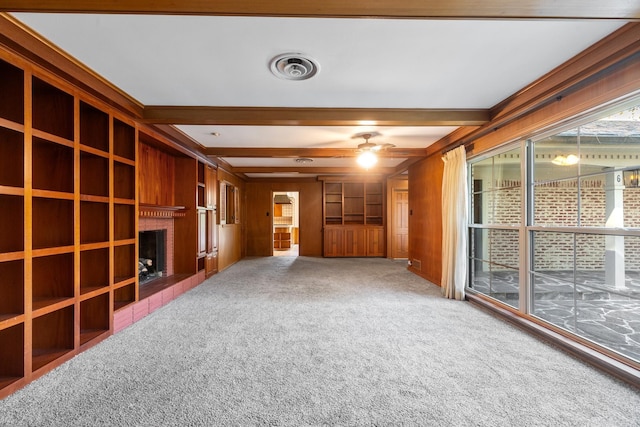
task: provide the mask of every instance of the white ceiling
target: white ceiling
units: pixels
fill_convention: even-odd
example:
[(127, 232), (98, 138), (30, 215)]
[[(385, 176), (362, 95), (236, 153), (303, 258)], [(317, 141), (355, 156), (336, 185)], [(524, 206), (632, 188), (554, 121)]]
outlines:
[[(257, 107), (389, 108), (485, 109), (491, 107), (623, 25), (621, 21), (593, 20), (429, 20), (138, 15), (37, 14), (19, 13), (13, 15), (144, 105)], [(353, 135), (366, 130), (381, 133), (373, 142), (389, 142), (400, 148), (424, 148), (451, 132), (453, 127), (413, 127), (381, 128), (377, 127), (213, 126), (185, 125), (178, 128), (205, 147), (355, 148), (362, 140), (350, 139)], [(287, 52), (299, 52), (313, 57), (320, 65), (320, 72), (308, 81), (286, 81), (270, 74), (269, 62), (274, 56)], [(256, 160), (227, 157), (231, 166), (255, 165)], [(269, 164), (290, 166), (291, 158)], [(324, 159), (335, 166), (346, 159)], [(390, 164), (399, 164), (398, 159), (388, 159)]]

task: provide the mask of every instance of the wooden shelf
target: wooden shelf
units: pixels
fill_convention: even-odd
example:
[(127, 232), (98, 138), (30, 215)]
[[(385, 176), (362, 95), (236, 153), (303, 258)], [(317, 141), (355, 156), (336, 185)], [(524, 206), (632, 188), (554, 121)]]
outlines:
[(23, 187), (24, 183), (24, 138), (23, 133), (0, 127), (0, 185), (14, 187)]
[(74, 176), (68, 172), (74, 170), (74, 152), (73, 148), (43, 139), (34, 137), (32, 145), (32, 150), (33, 188), (38, 189), (70, 193), (73, 194), (74, 190)]
[(135, 282), (130, 284), (123, 286), (113, 291), (114, 298), (113, 307), (114, 311), (121, 309), (134, 302), (135, 302), (135, 297), (136, 291)]
[(13, 260), (15, 261), (0, 262), (0, 279), (2, 282), (2, 298), (0, 298), (0, 316), (6, 316), (13, 317), (24, 313), (24, 260)]
[(24, 198), (20, 196), (6, 195), (0, 194), (0, 237), (0, 253), (17, 252), (24, 250)]
[(6, 119), (20, 124), (24, 124), (24, 72), (20, 69), (4, 61), (0, 60), (0, 92), (2, 95), (2, 102), (0, 102), (0, 118)]
[(136, 141), (135, 128), (115, 118), (113, 120), (113, 154), (120, 157), (133, 161), (136, 159)]
[(110, 313), (109, 298), (109, 293), (107, 292), (93, 298), (80, 302), (80, 345), (83, 345), (105, 332), (109, 331), (109, 317)]
[(115, 161), (113, 162), (114, 181), (114, 198), (135, 200), (135, 167), (130, 165)]
[(80, 289), (81, 295), (92, 291), (98, 288), (108, 288), (110, 283), (109, 278), (109, 248), (102, 248), (104, 249), (87, 250), (80, 252)]
[(47, 305), (58, 303), (60, 299), (74, 298), (74, 257), (73, 253), (63, 254), (39, 257), (33, 258), (33, 275), (32, 286), (33, 310), (41, 309)]
[(103, 152), (108, 155), (109, 149), (109, 115), (90, 105), (81, 101), (80, 104), (80, 143), (85, 146), (94, 148)]
[(32, 119), (34, 128), (60, 137), (70, 141), (74, 141), (74, 100), (73, 96), (36, 77), (33, 77), (32, 86), (33, 86), (32, 105)]
[(92, 195), (96, 196), (109, 197), (109, 159), (82, 151), (80, 154), (80, 193), (84, 195)]
[(113, 284), (117, 283), (127, 279), (135, 278), (137, 273), (137, 256), (135, 253), (135, 245), (114, 246), (114, 277)]
[(74, 240), (73, 236), (74, 228), (74, 209), (72, 200), (65, 200), (34, 197), (32, 203), (33, 204), (32, 237), (32, 245), (34, 249), (38, 249), (74, 245)]
[(3, 363), (0, 363), (0, 391), (25, 376), (24, 363), (24, 324), (22, 323), (0, 331), (0, 359)]
[(74, 306), (70, 306), (33, 319), (32, 343), (33, 341), (32, 360), (33, 372), (43, 367), (74, 349)]
[(109, 203), (99, 203), (82, 201), (80, 205), (80, 243), (83, 244), (109, 241)]
[(114, 240), (136, 239), (135, 226), (135, 205), (130, 205), (114, 204)]

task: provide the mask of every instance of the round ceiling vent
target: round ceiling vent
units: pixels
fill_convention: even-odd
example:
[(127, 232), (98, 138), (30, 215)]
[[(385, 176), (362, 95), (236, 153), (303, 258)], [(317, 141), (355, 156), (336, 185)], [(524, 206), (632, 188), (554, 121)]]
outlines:
[(274, 75), (280, 78), (290, 80), (305, 80), (311, 78), (319, 71), (319, 67), (313, 59), (298, 53), (288, 53), (279, 55), (272, 59), (270, 63), (270, 69)]

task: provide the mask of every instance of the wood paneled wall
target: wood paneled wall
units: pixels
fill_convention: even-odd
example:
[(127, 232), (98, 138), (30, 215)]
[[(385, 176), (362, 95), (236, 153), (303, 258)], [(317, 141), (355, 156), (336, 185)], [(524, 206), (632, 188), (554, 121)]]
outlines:
[(173, 156), (154, 147), (140, 143), (138, 160), (139, 168), (139, 178), (138, 182), (139, 190), (139, 200), (141, 204), (149, 204), (163, 206), (174, 206), (175, 178), (175, 165)]
[(440, 285), (442, 256), (441, 252), (442, 240), (442, 218), (441, 199), (442, 177), (444, 164), (439, 155), (434, 155), (411, 166), (409, 170), (409, 260), (413, 262), (410, 270), (423, 277), (435, 284)]
[[(217, 224), (218, 230), (218, 270), (221, 271), (243, 258), (246, 254), (246, 248), (243, 244), (243, 233), (248, 222), (246, 204), (243, 200), (247, 200), (244, 195), (246, 191), (245, 182), (238, 177), (221, 168), (218, 168), (218, 184), (223, 181), (227, 182), (235, 186), (240, 192), (240, 205), (238, 209), (240, 216), (238, 224)], [(221, 205), (218, 200), (218, 207)]]
[(272, 239), (272, 191), (295, 191), (299, 192), (300, 221), (299, 226), (300, 256), (322, 256), (322, 183), (318, 181), (303, 181), (293, 182), (292, 181), (272, 181), (248, 182), (245, 187), (246, 220), (246, 256), (271, 256), (273, 244)]

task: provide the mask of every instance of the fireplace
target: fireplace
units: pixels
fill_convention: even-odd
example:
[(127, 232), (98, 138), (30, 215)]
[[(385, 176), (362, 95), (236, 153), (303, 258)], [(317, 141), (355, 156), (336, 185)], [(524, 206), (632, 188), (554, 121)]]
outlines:
[(166, 229), (155, 230), (139, 231), (139, 281), (140, 286), (160, 277), (167, 276), (167, 259), (166, 255), (167, 239), (167, 234)]

